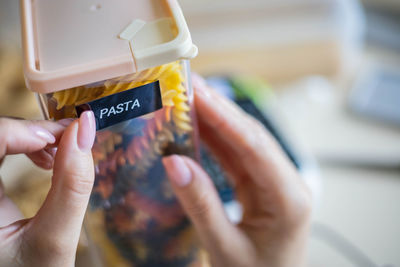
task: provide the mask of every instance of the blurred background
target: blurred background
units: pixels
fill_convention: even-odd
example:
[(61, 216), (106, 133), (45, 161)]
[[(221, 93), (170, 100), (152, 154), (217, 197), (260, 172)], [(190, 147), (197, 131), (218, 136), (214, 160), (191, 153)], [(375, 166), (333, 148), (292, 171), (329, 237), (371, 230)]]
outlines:
[[(400, 0), (254, 0), (250, 1), (234, 0), (180, 0), (195, 44), (199, 46), (200, 54), (192, 63), (193, 70), (206, 76), (218, 86), (218, 81), (228, 79), (244, 81), (258, 87), (252, 93), (262, 97), (257, 100), (258, 106), (273, 122), (302, 163), (302, 174), (312, 189), (315, 201), (314, 221), (309, 246), (309, 266), (400, 266), (400, 38)], [(21, 62), (19, 13), (18, 0), (0, 0), (0, 116), (13, 116), (34, 119), (42, 118), (34, 95), (25, 88)], [(50, 174), (36, 168), (22, 156), (7, 157), (0, 171), (0, 175), (4, 181), (9, 195), (19, 204), (26, 216), (33, 216), (48, 190)], [(86, 246), (83, 239), (81, 247)]]

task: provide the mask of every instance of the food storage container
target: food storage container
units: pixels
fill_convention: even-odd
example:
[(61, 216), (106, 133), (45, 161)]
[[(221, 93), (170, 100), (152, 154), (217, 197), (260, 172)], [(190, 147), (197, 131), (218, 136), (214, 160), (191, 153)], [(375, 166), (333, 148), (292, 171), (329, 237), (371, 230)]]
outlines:
[(204, 258), (196, 239), (193, 228), (180, 207), (167, 180), (161, 160), (164, 155), (181, 154), (197, 158), (196, 129), (192, 105), (193, 95), (190, 80), (189, 60), (197, 55), (197, 48), (192, 43), (189, 31), (180, 8), (176, 0), (78, 0), (21, 0), (24, 59), (24, 71), (28, 88), (38, 94), (39, 102), (46, 119), (53, 120), (76, 118), (85, 110), (93, 110), (96, 120), (97, 134), (92, 152), (95, 166), (95, 182), (85, 220), (85, 227), (96, 266), (203, 266)]

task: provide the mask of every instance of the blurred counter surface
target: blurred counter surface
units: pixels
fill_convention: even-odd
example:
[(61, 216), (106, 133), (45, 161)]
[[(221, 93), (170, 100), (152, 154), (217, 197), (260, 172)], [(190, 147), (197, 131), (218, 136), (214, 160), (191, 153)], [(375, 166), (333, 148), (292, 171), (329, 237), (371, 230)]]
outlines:
[[(205, 48), (194, 65), (194, 70), (203, 73), (233, 74), (237, 71), (260, 75), (268, 80), (276, 89), (276, 107), (274, 114), (284, 132), (317, 159), (322, 187), (317, 197), (314, 221), (329, 227), (354, 247), (347, 247), (338, 241), (347, 251), (336, 250), (318, 238), (318, 228), (314, 229), (310, 244), (309, 267), (361, 266), (357, 260), (351, 261), (346, 256), (373, 261), (377, 265), (363, 265), (368, 266), (400, 265), (400, 205), (400, 128), (361, 118), (347, 110), (347, 97), (356, 73), (366, 66), (380, 61), (395, 66), (400, 64), (399, 52), (393, 52), (374, 46), (367, 46), (360, 58), (354, 57), (357, 51), (361, 52), (359, 34), (363, 27), (356, 6), (343, 6), (343, 1), (326, 1), (328, 5), (319, 5), (319, 9), (333, 19), (322, 27), (332, 26), (325, 34), (312, 23), (324, 17), (317, 15), (305, 22), (292, 15), (293, 10), (280, 6), (297, 26), (296, 30), (317, 34), (319, 42), (312, 41), (312, 34), (298, 34), (294, 36), (310, 42), (293, 42), (293, 38), (282, 40), (266, 48), (265, 43), (279, 35), (280, 29), (267, 24), (264, 30), (269, 28), (272, 36), (260, 36), (255, 47), (248, 38), (258, 33), (251, 24), (240, 23), (241, 32), (236, 32), (235, 28), (214, 24), (213, 36), (218, 36), (218, 29), (226, 30), (227, 35), (237, 33), (236, 39), (230, 39), (234, 45), (222, 52), (217, 50), (213, 51), (206, 46), (214, 40), (205, 39), (207, 31), (200, 18), (204, 13), (197, 13), (191, 21), (190, 12), (196, 12), (192, 7), (187, 14), (189, 24), (193, 23), (192, 31), (195, 41)], [(2, 38), (0, 42), (0, 115), (39, 118), (40, 114), (33, 95), (24, 89), (19, 50)], [(0, 170), (0, 174), (10, 192), (19, 200), (21, 193), (30, 191), (24, 187), (15, 193), (17, 182), (33, 178), (50, 177), (50, 173), (39, 170), (23, 156), (8, 157)], [(347, 12), (352, 10), (358, 14), (348, 17), (341, 13), (333, 12), (329, 7)], [(282, 20), (277, 13), (269, 21), (277, 26)], [(340, 16), (354, 28), (349, 29), (341, 28)], [(347, 67), (353, 59), (358, 67), (349, 72)], [(256, 26), (266, 22), (257, 12)], [(41, 187), (39, 183), (33, 183), (32, 187), (48, 188), (48, 179)], [(25, 215), (30, 216), (34, 207), (27, 205)], [(194, 0), (181, 0), (185, 9)], [(237, 46), (238, 40), (248, 45), (245, 49)], [(282, 29), (290, 29), (289, 20)], [(303, 16), (311, 10), (302, 8)], [(266, 10), (265, 1), (258, 1)], [(40, 197), (33, 200), (39, 203), (43, 201)], [(11, 0), (2, 2), (5, 7)], [(223, 46), (223, 41), (213, 43)], [(17, 12), (14, 7), (9, 14)], [(303, 1), (311, 4), (316, 1)], [(202, 27), (197, 31), (196, 24)], [(238, 5), (241, 1), (232, 1)], [(357, 255), (358, 248), (362, 253)], [(263, 57), (257, 57), (264, 52)], [(331, 31), (338, 27), (338, 31)]]
[[(314, 217), (314, 222), (323, 224), (329, 227), (354, 246), (373, 262), (378, 265), (360, 265), (360, 261), (351, 262), (344, 254), (325, 242), (321, 242), (314, 233), (310, 243), (310, 266), (344, 266), (383, 266), (383, 264), (392, 264), (397, 267), (400, 263), (400, 256), (398, 252), (400, 245), (400, 205), (400, 133), (400, 129), (395, 127), (361, 117), (350, 112), (347, 107), (347, 100), (348, 84), (316, 76), (307, 78), (291, 85), (285, 85), (277, 92), (278, 112), (278, 117), (287, 134), (303, 146), (318, 162), (322, 187), (317, 196)], [(350, 255), (352, 259), (357, 257)]]

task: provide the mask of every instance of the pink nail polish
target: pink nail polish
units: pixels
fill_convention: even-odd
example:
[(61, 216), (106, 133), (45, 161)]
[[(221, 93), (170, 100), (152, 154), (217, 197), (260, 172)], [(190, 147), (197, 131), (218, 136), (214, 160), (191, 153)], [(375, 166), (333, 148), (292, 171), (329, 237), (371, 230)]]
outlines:
[(29, 126), (28, 126), (33, 132), (35, 135), (44, 141), (49, 144), (53, 144), (56, 140), (56, 138), (47, 130), (37, 125), (31, 125)]
[(53, 162), (44, 162), (43, 165), (44, 169), (47, 169), (48, 170), (53, 168)]
[(190, 184), (192, 180), (192, 174), (190, 170), (183, 159), (179, 156), (175, 155), (171, 156), (170, 156), (163, 159), (163, 163), (167, 172), (170, 181), (180, 187), (184, 187)]
[(196, 73), (192, 73), (192, 78), (193, 86), (198, 87), (202, 87), (206, 86), (206, 82), (203, 77)]
[(86, 112), (82, 113), (79, 119), (79, 125), (77, 141), (80, 149), (85, 152), (89, 152), (91, 149), (93, 145), (95, 137), (96, 132), (96, 128), (94, 115), (92, 111), (84, 111)]
[(55, 156), (57, 151), (57, 147), (53, 147), (51, 148), (46, 148), (45, 151), (54, 159)]
[(205, 80), (199, 75), (195, 73), (193, 73), (192, 76), (192, 81), (195, 92), (197, 92), (201, 95), (206, 97), (210, 97), (209, 89), (207, 85)]

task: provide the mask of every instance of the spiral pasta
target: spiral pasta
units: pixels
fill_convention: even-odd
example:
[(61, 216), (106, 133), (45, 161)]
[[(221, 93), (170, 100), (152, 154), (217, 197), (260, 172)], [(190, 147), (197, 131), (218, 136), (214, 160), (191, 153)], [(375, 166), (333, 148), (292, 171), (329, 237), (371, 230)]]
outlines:
[(99, 97), (103, 91), (103, 87), (95, 87), (89, 88), (91, 87), (79, 86), (81, 87), (77, 87), (62, 91), (54, 93), (53, 97), (56, 99), (57, 103), (57, 110), (59, 110), (65, 106), (72, 106), (79, 105), (92, 100)]
[(105, 231), (101, 231), (100, 229), (104, 229), (104, 211), (98, 210), (91, 214), (90, 219), (91, 220), (87, 220), (88, 227), (86, 227), (89, 231), (94, 240), (98, 243), (102, 244), (104, 252), (104, 255), (103, 255), (107, 262), (113, 263), (114, 266), (123, 267), (127, 267), (132, 266), (120, 254), (112, 243), (107, 236)]
[[(53, 93), (53, 97), (57, 104), (56, 109), (59, 110), (67, 106), (75, 106), (100, 98), (104, 97), (159, 80), (160, 81), (163, 106), (172, 108), (172, 119), (177, 128), (179, 134), (183, 134), (192, 131), (191, 119), (189, 114), (190, 108), (187, 103), (188, 99), (186, 95), (186, 89), (184, 85), (184, 79), (182, 73), (182, 67), (179, 62), (175, 62), (168, 64), (153, 68), (137, 73), (120, 77), (105, 81), (103, 86), (92, 85), (91, 87), (83, 86)], [(69, 114), (70, 117), (75, 114)], [(170, 116), (170, 113), (165, 114)]]
[(74, 117), (75, 106), (157, 81), (160, 85), (163, 108), (154, 112), (97, 132), (92, 152), (95, 165), (96, 177), (91, 198), (89, 211), (93, 212), (95, 219), (91, 230), (95, 236), (99, 236), (97, 243), (101, 243), (107, 260), (121, 262), (127, 260), (136, 266), (162, 266), (155, 263), (151, 264), (153, 258), (166, 263), (174, 263), (174, 266), (185, 266), (198, 254), (189, 223), (177, 202), (168, 180), (163, 178), (165, 174), (161, 161), (162, 156), (175, 153), (193, 156), (193, 143), (191, 111), (182, 66), (179, 62), (174, 62), (137, 73), (116, 78), (90, 85), (57, 92), (49, 96), (54, 108), (50, 114), (55, 114), (59, 117)]
[[(176, 62), (153, 68), (137, 73), (105, 81), (103, 87), (78, 87), (54, 93), (53, 96), (57, 103), (57, 109), (59, 109), (73, 105), (78, 105), (95, 99), (104, 97), (159, 80), (161, 87), (161, 93), (164, 109), (159, 112), (155, 112), (153, 118), (149, 120), (143, 132), (143, 136), (135, 137), (125, 151), (118, 150), (115, 154), (113, 148), (121, 142), (121, 135), (110, 135), (110, 132), (98, 133), (97, 137), (98, 141), (94, 146), (93, 151), (95, 162), (99, 167), (101, 173), (104, 174), (107, 168), (116, 169), (116, 165), (124, 165), (127, 160), (129, 164), (134, 165), (140, 158), (142, 162), (140, 165), (144, 170), (151, 165), (151, 161), (161, 152), (160, 146), (160, 142), (154, 142), (158, 134), (164, 135), (169, 132), (165, 130), (166, 125), (172, 121), (175, 126), (175, 132), (181, 135), (188, 132), (192, 131), (190, 112), (190, 106), (187, 104), (188, 100), (180, 63)], [(169, 140), (173, 140), (173, 134), (169, 133)], [(98, 164), (99, 162), (106, 160), (107, 164)], [(107, 155), (112, 154), (111, 160)]]

